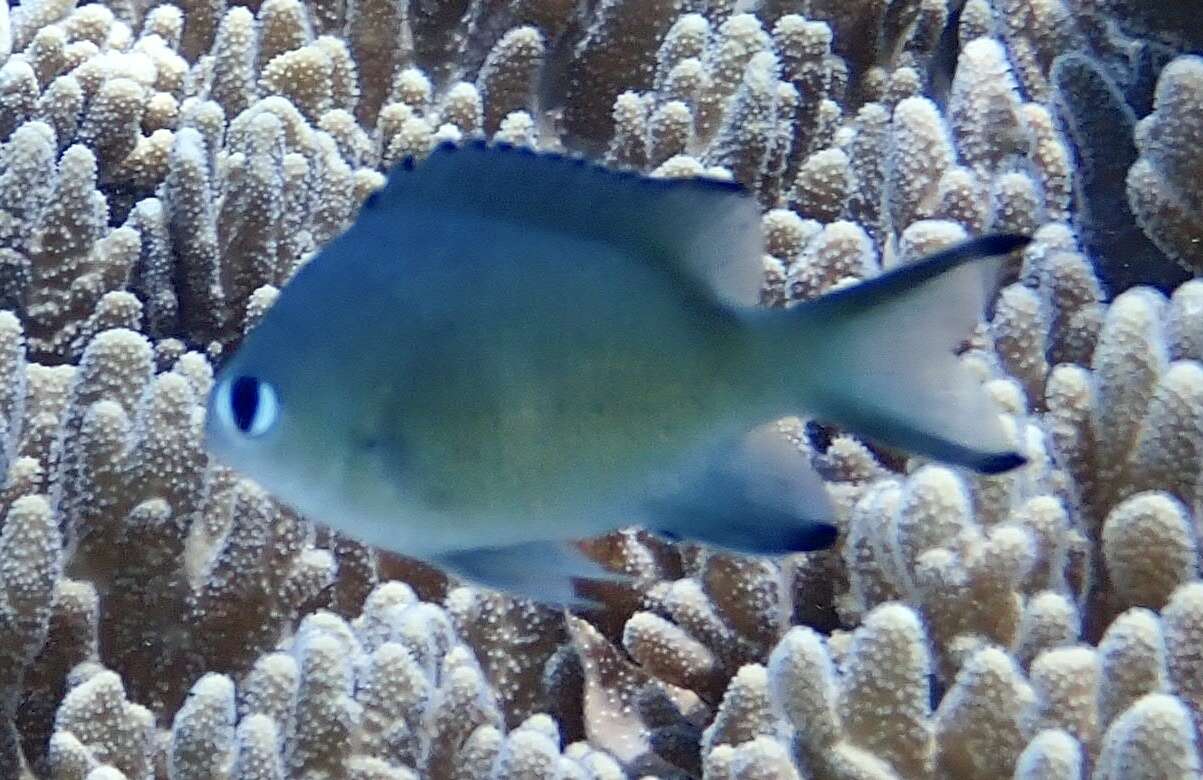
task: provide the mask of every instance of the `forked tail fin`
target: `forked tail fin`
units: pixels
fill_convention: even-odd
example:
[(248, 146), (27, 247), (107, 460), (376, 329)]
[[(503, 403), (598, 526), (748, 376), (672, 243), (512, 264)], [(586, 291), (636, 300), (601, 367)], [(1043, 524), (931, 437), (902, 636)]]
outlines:
[[(798, 402), (811, 414), (892, 446), (985, 473), (998, 473), (1025, 463), (978, 378), (954, 354), (955, 347), (969, 337), (982, 316), (1006, 255), (1028, 244), (1029, 238), (1012, 235), (993, 235), (970, 240), (942, 252), (776, 315), (778, 321), (770, 328), (780, 344), (798, 343), (800, 351), (783, 380), (794, 383)], [(781, 357), (793, 360), (787, 347)]]

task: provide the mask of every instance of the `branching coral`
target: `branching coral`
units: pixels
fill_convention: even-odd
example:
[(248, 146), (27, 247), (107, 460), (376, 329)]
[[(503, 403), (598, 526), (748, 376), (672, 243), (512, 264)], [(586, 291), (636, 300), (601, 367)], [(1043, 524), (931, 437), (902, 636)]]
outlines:
[[(1203, 692), (1197, 648), (1203, 633), (1197, 530), (1203, 511), (1203, 294), (1199, 274), (1200, 60), (1174, 11), (1117, 0), (990, 0), (880, 2), (422, 2), (265, 0), (260, 3), (36, 0), (0, 10), (0, 680), (0, 775), (70, 778), (616, 778), (625, 776), (747, 778), (1182, 777), (1197, 773)], [(765, 304), (788, 307), (991, 229), (1031, 233), (1036, 240), (1009, 264), (989, 322), (959, 346), (1031, 462), (1015, 473), (984, 478), (913, 460), (813, 420), (780, 425), (826, 479), (842, 531), (835, 550), (774, 560), (745, 559), (628, 530), (588, 543), (589, 554), (631, 580), (595, 588), (603, 609), (582, 619), (481, 591), (317, 528), (205, 454), (198, 438), (213, 372), (313, 252), (337, 235), (395, 162), (446, 141), (484, 136), (539, 149), (581, 151), (657, 176), (735, 178), (763, 204)]]
[(105, 763), (131, 777), (147, 777), (151, 765), (166, 765), (169, 777), (414, 777), (442, 778), (526, 775), (546, 763), (543, 773), (566, 771), (613, 777), (617, 767), (610, 759), (577, 745), (561, 753), (558, 729), (547, 716), (533, 716), (507, 733), (496, 699), (472, 653), (454, 637), (449, 618), (439, 607), (419, 601), (407, 587), (395, 583), (380, 587), (369, 596), (363, 613), (350, 624), (328, 612), (315, 612), (302, 621), (294, 637), (277, 651), (261, 656), (238, 687), (224, 674), (210, 673), (198, 678), (171, 722), (170, 732), (157, 732), (149, 711), (126, 702), (117, 675), (101, 668), (88, 669), (86, 679), (74, 680), (59, 712), (48, 761), (58, 777), (70, 764), (92, 767)]
[(1137, 226), (1127, 193), (1129, 176), (1134, 178), (1134, 187), (1139, 189), (1141, 173), (1148, 165), (1133, 167), (1138, 159), (1134, 132), (1136, 119), (1118, 86), (1098, 61), (1079, 53), (1067, 53), (1058, 58), (1051, 71), (1055, 102), (1064, 118), (1077, 154), (1075, 181), (1078, 227), (1092, 255), (1096, 257), (1100, 275), (1115, 293), (1142, 281), (1171, 287), (1184, 277)]
[(1134, 214), (1144, 230), (1165, 254), (1198, 274), (1203, 267), (1203, 229), (1198, 216), (1203, 209), (1203, 194), (1200, 190), (1199, 173), (1203, 166), (1194, 147), (1193, 128), (1197, 128), (1203, 113), (1203, 58), (1189, 56), (1176, 59), (1160, 73), (1153, 112), (1141, 122), (1136, 131), (1136, 142), (1140, 155), (1128, 173), (1128, 196)]

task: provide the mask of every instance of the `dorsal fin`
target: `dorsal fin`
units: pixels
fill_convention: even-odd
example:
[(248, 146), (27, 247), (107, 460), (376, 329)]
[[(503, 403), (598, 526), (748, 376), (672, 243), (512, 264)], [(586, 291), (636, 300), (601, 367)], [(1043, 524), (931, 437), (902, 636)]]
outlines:
[(754, 199), (738, 183), (708, 179), (658, 179), (604, 168), (582, 159), (475, 140), (462, 146), (444, 142), (422, 162), (405, 161), (394, 168), (384, 189), (368, 202), (367, 210), (385, 214), (409, 207), (448, 210), (502, 220), (606, 243), (639, 258), (656, 259), (710, 292), (723, 305), (748, 306), (756, 304), (761, 278), (761, 247), (759, 210)]

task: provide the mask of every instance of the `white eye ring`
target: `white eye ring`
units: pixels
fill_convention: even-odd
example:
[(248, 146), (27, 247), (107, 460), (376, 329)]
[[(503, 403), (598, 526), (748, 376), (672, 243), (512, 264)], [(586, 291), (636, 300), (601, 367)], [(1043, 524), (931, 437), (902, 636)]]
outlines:
[(279, 407), (278, 398), (274, 389), (270, 384), (254, 377), (244, 375), (231, 379), (221, 388), (218, 399), (219, 412), (230, 427), (249, 437), (261, 436), (273, 427), (279, 415)]

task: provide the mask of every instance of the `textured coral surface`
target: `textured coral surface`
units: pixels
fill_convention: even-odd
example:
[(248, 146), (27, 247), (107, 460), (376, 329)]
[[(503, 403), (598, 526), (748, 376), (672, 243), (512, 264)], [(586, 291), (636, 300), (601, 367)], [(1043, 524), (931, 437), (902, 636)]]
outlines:
[[(1108, 0), (203, 0), (28, 0), (0, 16), (0, 778), (75, 780), (327, 780), (681, 777), (760, 779), (1197, 778), (1203, 723), (1203, 279), (1203, 175), (1202, 3)], [(754, 192), (764, 210), (764, 306), (787, 307), (989, 230), (1030, 233), (984, 323), (961, 347), (1030, 460), (1021, 471), (985, 478), (909, 458), (815, 420), (782, 420), (781, 431), (814, 461), (839, 509), (840, 537), (834, 550), (777, 560), (741, 558), (628, 530), (588, 542), (589, 553), (630, 581), (593, 587), (602, 609), (574, 616), (481, 590), (326, 531), (207, 457), (199, 436), (214, 369), (272, 304), (291, 274), (344, 227), (393, 163), (474, 136), (590, 156), (660, 177), (732, 177)]]

